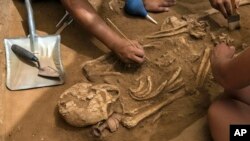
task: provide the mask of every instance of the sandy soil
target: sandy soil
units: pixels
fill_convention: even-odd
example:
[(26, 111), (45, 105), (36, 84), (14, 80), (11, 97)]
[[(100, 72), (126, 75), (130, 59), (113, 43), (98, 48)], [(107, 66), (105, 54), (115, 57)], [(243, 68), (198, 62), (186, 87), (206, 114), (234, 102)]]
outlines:
[[(73, 85), (78, 82), (86, 81), (81, 69), (81, 64), (86, 61), (96, 58), (104, 54), (108, 50), (99, 42), (93, 38), (76, 23), (71, 24), (62, 34), (62, 41), (61, 46), (63, 62), (66, 74), (65, 84), (60, 86), (20, 91), (10, 91), (4, 86), (5, 80), (5, 57), (2, 40), (3, 38), (22, 37), (28, 34), (25, 9), (23, 3), (17, 0), (10, 1), (4, 0), (0, 2), (0, 7), (4, 10), (0, 14), (0, 37), (1, 41), (0, 50), (0, 81), (1, 88), (0, 99), (0, 138), (7, 141), (18, 140), (16, 141), (31, 140), (67, 141), (70, 140), (76, 141), (103, 140), (122, 140), (126, 141), (139, 140), (147, 141), (166, 140), (178, 141), (187, 140), (193, 140), (206, 141), (210, 140), (205, 117), (210, 102), (216, 97), (219, 92), (215, 87), (211, 87), (209, 94), (203, 93), (201, 95), (189, 97), (190, 102), (183, 105), (181, 100), (169, 106), (167, 110), (168, 114), (163, 116), (153, 124), (147, 121), (135, 128), (129, 130), (122, 128), (117, 132), (113, 134), (108, 134), (103, 138), (99, 139), (91, 137), (89, 128), (76, 128), (69, 125), (60, 117), (56, 106), (58, 98), (62, 92)], [(98, 2), (98, 0), (92, 2), (96, 4), (101, 3), (98, 7), (98, 11), (104, 18), (109, 17), (113, 21), (132, 39), (137, 39), (142, 36), (159, 30), (160, 26), (156, 26), (149, 22), (143, 19), (133, 18), (129, 16), (121, 16), (110, 11), (108, 6), (107, 1)], [(33, 5), (38, 33), (43, 35), (54, 33), (56, 24), (64, 14), (63, 8), (58, 1), (45, 1), (36, 3)], [(157, 14), (151, 14), (161, 24), (165, 17), (172, 15), (179, 16), (184, 14), (197, 13), (210, 8), (208, 1), (202, 0), (192, 0), (188, 1), (180, 0), (178, 4), (167, 13)], [(250, 43), (247, 37), (250, 33), (249, 27), (250, 21), (247, 14), (249, 10), (248, 5), (240, 9), (242, 17), (242, 29), (239, 31), (235, 31), (229, 34), (236, 40), (235, 45), (240, 48), (242, 43)], [(219, 25), (223, 27), (227, 24), (221, 15), (214, 15), (212, 21), (220, 21)], [(183, 119), (183, 114), (180, 114), (179, 110), (185, 113)], [(135, 28), (135, 25), (141, 28)], [(194, 100), (197, 105), (193, 104)], [(125, 22), (130, 24), (124, 24)]]

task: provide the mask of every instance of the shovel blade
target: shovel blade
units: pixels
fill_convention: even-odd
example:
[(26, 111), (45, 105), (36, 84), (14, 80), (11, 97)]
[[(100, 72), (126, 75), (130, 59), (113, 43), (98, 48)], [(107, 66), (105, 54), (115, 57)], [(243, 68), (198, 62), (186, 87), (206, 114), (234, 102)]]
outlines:
[[(58, 35), (54, 36), (50, 36), (36, 37), (37, 41), (37, 45), (35, 48), (31, 48), (30, 43), (30, 39), (28, 38), (20, 38), (6, 39), (4, 40), (4, 44), (6, 55), (7, 74), (6, 85), (10, 90), (18, 90), (36, 88), (49, 86), (60, 85), (64, 83), (64, 72), (61, 60), (60, 47), (60, 37), (61, 36)], [(53, 64), (60, 75), (58, 79), (50, 78), (46, 77), (42, 77), (38, 75), (39, 71), (36, 66), (27, 63), (19, 58), (12, 52), (11, 47), (14, 44), (16, 44), (35, 54), (38, 58), (39, 60), (42, 58), (48, 58)]]

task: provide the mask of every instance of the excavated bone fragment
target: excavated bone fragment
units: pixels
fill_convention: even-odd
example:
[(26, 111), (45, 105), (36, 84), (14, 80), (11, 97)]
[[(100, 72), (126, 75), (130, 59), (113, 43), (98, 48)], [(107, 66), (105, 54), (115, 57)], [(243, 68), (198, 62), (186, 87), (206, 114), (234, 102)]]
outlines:
[(182, 28), (182, 29), (168, 33), (158, 34), (156, 35), (146, 36), (146, 38), (151, 39), (160, 38), (173, 36), (184, 33), (188, 33), (189, 31), (189, 29), (187, 28)]
[(136, 100), (147, 100), (155, 97), (162, 92), (162, 91), (165, 87), (168, 81), (167, 80), (163, 82), (157, 89), (152, 92), (150, 91), (149, 93), (149, 91), (145, 94), (147, 95), (141, 98)]
[(175, 89), (180, 88), (184, 85), (183, 78), (179, 78), (172, 83), (166, 87), (167, 92), (171, 92), (175, 90), (173, 89), (177, 90)]
[(60, 97), (58, 104), (59, 110), (59, 112), (66, 121), (70, 124), (77, 127), (84, 127), (86, 126), (95, 124), (103, 120), (106, 120), (113, 112), (112, 108), (110, 108), (112, 104), (116, 102), (119, 98), (120, 92), (119, 88), (114, 85), (106, 84), (98, 84), (94, 85), (90, 83), (78, 83), (65, 91)]
[(81, 66), (83, 67), (81, 68), (84, 68), (88, 65), (92, 65), (96, 63), (97, 62), (101, 62), (109, 58), (110, 56), (111, 58), (110, 54), (106, 54), (102, 56), (97, 58), (98, 59), (96, 59), (89, 61), (84, 62)]
[(129, 89), (132, 93), (136, 93), (142, 90), (142, 89), (145, 85), (145, 82), (142, 80), (139, 81), (139, 86), (136, 88), (135, 89), (131, 88)]
[(188, 26), (187, 22), (186, 24), (181, 25), (170, 29), (167, 29), (156, 32), (152, 33), (154, 35), (165, 33), (169, 33), (180, 29)]
[(190, 30), (189, 34), (193, 37), (195, 37), (197, 39), (203, 39), (206, 35), (206, 33), (201, 31)]
[(140, 95), (140, 92), (138, 96), (141, 97), (145, 97), (149, 95), (151, 93), (152, 89), (153, 85), (152, 87), (153, 83), (152, 85), (152, 80), (151, 76), (149, 76), (147, 77), (148, 87), (147, 85), (148, 89), (145, 93), (141, 93)]
[(123, 75), (119, 72), (103, 72), (101, 73), (90, 73), (89, 76), (113, 76), (111, 75), (117, 76), (121, 76)]
[(150, 103), (146, 103), (140, 106), (125, 112), (124, 114), (127, 115), (132, 116), (137, 114), (142, 110), (150, 106), (151, 105), (153, 104)]
[(177, 79), (180, 74), (182, 69), (180, 68), (182, 67), (178, 67), (177, 69), (172, 76), (168, 82), (168, 85), (170, 85)]
[(130, 94), (132, 98), (139, 101), (146, 100), (150, 99), (156, 96), (160, 93), (162, 92), (162, 91), (165, 87), (168, 82), (167, 80), (162, 83), (156, 90), (152, 90), (152, 81), (151, 77), (148, 77), (147, 80), (148, 85), (147, 86), (144, 90), (136, 93), (133, 93), (132, 90)]
[(149, 90), (151, 93), (152, 87), (152, 81), (151, 76), (148, 76), (147, 79), (147, 85), (144, 85), (143, 89), (141, 91), (137, 91), (135, 92), (131, 91), (131, 88), (130, 91), (132, 92), (129, 93), (132, 98), (138, 100), (142, 98), (144, 94), (148, 92)]
[(182, 81), (177, 83), (172, 86), (173, 87), (169, 89), (168, 92), (170, 93), (178, 90), (184, 86), (185, 84), (183, 81), (182, 79)]
[(113, 113), (115, 114), (113, 114), (104, 122), (100, 122), (93, 126), (92, 128), (92, 132), (94, 136), (98, 137), (102, 136), (103, 131), (106, 129), (107, 129), (111, 132), (113, 133), (114, 132), (118, 130), (122, 116), (119, 114)]
[(187, 26), (187, 22), (181, 19), (176, 18), (178, 17), (172, 16), (167, 18), (166, 18), (161, 26), (161, 31), (166, 30), (166, 32), (174, 31), (175, 30), (181, 27)]
[(122, 123), (125, 127), (130, 128), (135, 127), (139, 122), (153, 114), (159, 110), (163, 107), (167, 105), (184, 96), (185, 94), (185, 92), (184, 91), (180, 91), (174, 94), (169, 95), (171, 96), (165, 98), (158, 102), (157, 102), (151, 106), (147, 108), (140, 113), (139, 113), (134, 116), (124, 116), (122, 119)]
[(200, 86), (202, 86), (204, 83), (207, 77), (209, 70), (211, 66), (210, 62), (208, 59), (207, 66), (206, 64), (205, 69), (201, 78), (200, 82)]
[[(201, 63), (198, 70), (196, 77), (196, 82), (197, 86), (201, 86), (202, 85), (201, 82), (201, 78), (204, 73), (206, 73), (206, 70), (207, 72), (209, 68), (207, 69), (205, 67), (209, 66), (210, 67), (209, 63), (210, 59), (209, 61), (210, 51), (211, 49), (208, 47), (207, 46), (204, 52), (204, 54), (202, 58)], [(203, 70), (205, 69), (205, 71)]]

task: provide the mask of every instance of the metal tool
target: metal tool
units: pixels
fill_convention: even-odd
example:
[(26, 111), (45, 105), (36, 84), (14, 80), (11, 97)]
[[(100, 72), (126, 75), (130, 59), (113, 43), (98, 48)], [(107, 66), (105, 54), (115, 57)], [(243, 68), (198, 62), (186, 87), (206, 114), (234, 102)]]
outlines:
[(63, 17), (58, 23), (56, 26), (58, 28), (56, 32), (56, 34), (60, 34), (65, 28), (73, 22), (73, 18), (70, 16), (68, 11), (66, 11), (65, 15)]
[[(28, 16), (29, 29), (30, 35), (27, 37), (18, 38), (4, 39), (4, 43), (6, 55), (7, 74), (6, 83), (7, 87), (11, 90), (17, 90), (35, 88), (48, 86), (59, 85), (64, 83), (64, 72), (61, 60), (60, 47), (60, 35), (46, 36), (40, 36), (36, 35), (32, 8), (31, 5), (30, 0), (25, 0)], [(44, 62), (40, 65), (49, 66), (54, 69), (60, 74), (59, 78), (54, 78), (42, 77), (38, 76), (39, 70), (33, 66), (22, 60), (13, 52), (11, 48), (14, 45), (18, 45), (36, 55), (40, 62)]]
[(148, 14), (146, 10), (142, 1), (143, 0), (126, 0), (124, 8), (125, 12), (131, 15), (136, 16), (144, 17), (150, 21), (155, 24), (158, 24), (156, 20), (155, 20), (149, 15)]
[(14, 43), (11, 47), (12, 51), (19, 57), (28, 61), (36, 62), (37, 63), (37, 67), (39, 71), (38, 74), (39, 75), (45, 77), (51, 77), (58, 78), (60, 76), (56, 69), (50, 66), (44, 66), (43, 63), (40, 63), (39, 59), (33, 54), (27, 50), (15, 44)]
[(240, 16), (236, 9), (236, 5), (235, 0), (231, 0), (232, 10), (232, 16), (231, 14), (228, 18), (228, 26), (229, 30), (241, 29), (240, 28)]

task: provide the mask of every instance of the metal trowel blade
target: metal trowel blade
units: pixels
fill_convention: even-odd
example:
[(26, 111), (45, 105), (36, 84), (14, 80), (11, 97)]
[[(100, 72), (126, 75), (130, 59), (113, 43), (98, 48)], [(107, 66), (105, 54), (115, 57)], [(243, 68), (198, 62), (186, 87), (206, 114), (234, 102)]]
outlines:
[(59, 78), (60, 76), (60, 75), (57, 70), (49, 66), (47, 66), (45, 67), (39, 68), (39, 70), (38, 75), (41, 76), (46, 77)]

